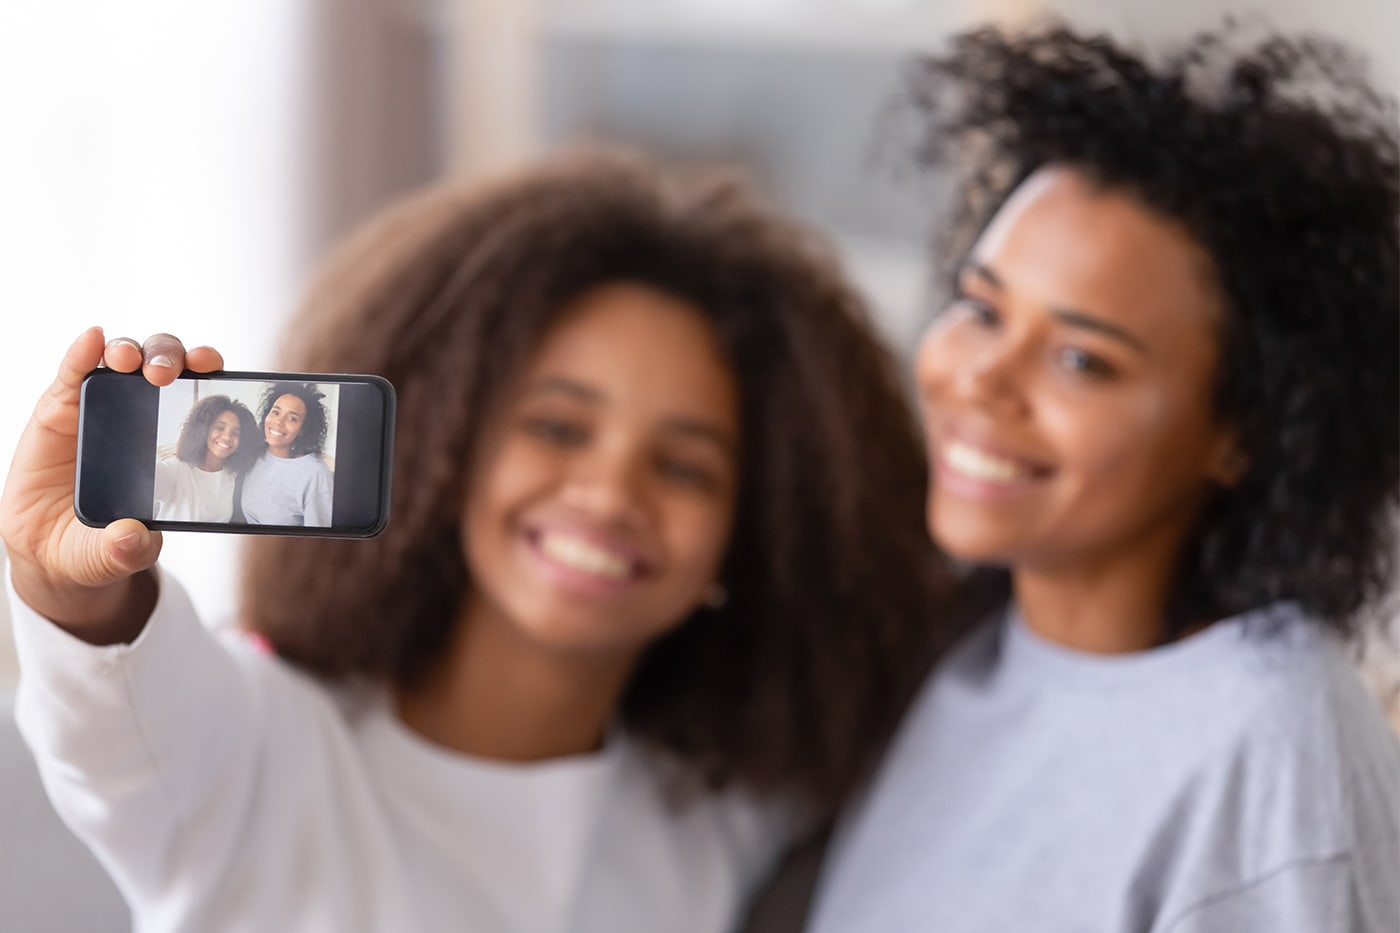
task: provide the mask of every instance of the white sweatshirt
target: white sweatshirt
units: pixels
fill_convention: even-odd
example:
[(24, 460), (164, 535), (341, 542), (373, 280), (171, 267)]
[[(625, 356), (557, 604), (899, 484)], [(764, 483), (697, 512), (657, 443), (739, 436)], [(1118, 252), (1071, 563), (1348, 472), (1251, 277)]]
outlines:
[(233, 632), (221, 640), (204, 629), (184, 591), (167, 575), (153, 616), (134, 644), (90, 647), (39, 616), (9, 590), (22, 673), (15, 715), (57, 810), (103, 861), (132, 907), (137, 931), (297, 931), (339, 933), (358, 931), (531, 931), (717, 933), (732, 928), (749, 894), (787, 839), (776, 810), (736, 796), (705, 797), (679, 810), (665, 800), (656, 761), (620, 734), (596, 754), (525, 766), (474, 760), (432, 745), (404, 728), (382, 703), (352, 703)]
[(234, 489), (236, 478), (232, 470), (226, 469), (210, 472), (172, 457), (156, 462), (153, 504), (153, 518), (160, 521), (228, 522), (232, 515)]

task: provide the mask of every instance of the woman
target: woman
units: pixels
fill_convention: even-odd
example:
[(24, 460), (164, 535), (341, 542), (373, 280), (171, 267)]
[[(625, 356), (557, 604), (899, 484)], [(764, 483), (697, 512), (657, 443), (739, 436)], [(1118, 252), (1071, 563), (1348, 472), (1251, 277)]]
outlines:
[[(250, 553), (241, 615), (275, 655), (213, 641), (173, 581), (146, 573), (158, 546), (138, 523), (119, 522), (100, 533), (64, 522), (45, 526), (16, 503), (72, 498), (71, 481), (35, 490), (72, 456), (68, 407), (38, 411), (0, 506), (0, 525), (10, 549), (26, 686), (19, 720), (47, 771), (67, 776), (51, 787), (58, 806), (105, 859), (144, 925), (201, 929), (720, 931), (732, 929), (752, 889), (790, 838), (825, 818), (868, 769), (938, 643), (925, 615), (948, 581), (917, 517), (926, 473), (914, 424), (861, 306), (819, 243), (719, 180), (678, 183), (631, 159), (576, 156), (480, 189), (437, 188), (390, 211), (346, 245), (293, 325), (289, 368), (382, 373), (398, 390), (392, 523), (370, 541), (262, 539)], [(222, 362), (162, 335), (144, 346), (148, 378), (174, 378), (148, 361), (160, 353), (195, 369)], [(55, 398), (71, 399), (81, 373), (103, 355), (99, 335), (75, 344)], [(134, 370), (144, 355), (120, 340), (106, 349), (108, 365)], [(144, 736), (113, 750), (102, 736)], [(122, 677), (92, 673), (115, 662)]]
[(1393, 568), (1393, 518), (1400, 476), (1397, 234), (1400, 188), (1393, 110), (1380, 106), (1342, 51), (1320, 42), (1275, 39), (1236, 53), (1232, 33), (1202, 36), (1159, 67), (1105, 39), (1054, 29), (1022, 35), (973, 32), (924, 65), (915, 85), (929, 116), (926, 155), (938, 165), (976, 165), (966, 199), (977, 236), (958, 264), (955, 298), (926, 334), (916, 364), (933, 472), (926, 519), (935, 541), (1000, 584), (1005, 606), (953, 651), (930, 679), (827, 871), (815, 931), (891, 929), (1285, 933), (1395, 930), (1400, 904), (1400, 751), (1341, 644)]
[(245, 472), (256, 453), (255, 445), (242, 443), (243, 434), (252, 439), (257, 426), (248, 408), (224, 395), (214, 395), (199, 401), (192, 407), (181, 428), (175, 456), (158, 461), (155, 466), (153, 516), (154, 520), (217, 523), (228, 522), (232, 516), (236, 476)]
[(328, 430), (328, 416), (321, 391), (313, 384), (277, 383), (267, 387), (260, 402), (259, 411), (265, 449), (249, 471), (240, 496), (240, 504), (245, 521), (254, 524), (319, 527), (329, 526), (332, 521), (332, 477), (321, 456)]

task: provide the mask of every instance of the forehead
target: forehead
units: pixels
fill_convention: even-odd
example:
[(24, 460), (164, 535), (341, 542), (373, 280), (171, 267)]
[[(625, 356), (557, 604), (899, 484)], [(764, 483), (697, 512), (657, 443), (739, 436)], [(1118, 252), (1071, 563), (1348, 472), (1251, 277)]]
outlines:
[(286, 412), (305, 413), (305, 404), (299, 397), (291, 394), (283, 394), (276, 399), (272, 407)]
[(711, 325), (693, 305), (641, 284), (616, 283), (594, 288), (571, 303), (548, 331), (525, 369), (525, 389), (535, 380), (562, 377), (587, 385), (606, 403), (641, 415), (705, 419), (727, 427), (737, 422), (737, 388), (731, 367), (725, 360)]
[(1117, 319), (1147, 335), (1162, 328), (1213, 326), (1219, 319), (1221, 304), (1209, 256), (1180, 223), (1155, 211), (1126, 190), (1099, 187), (1081, 173), (1069, 167), (1056, 166), (1039, 169), (1016, 190), (990, 222), (972, 250), (971, 260), (991, 268), (1011, 291), (1043, 305), (1078, 309)]

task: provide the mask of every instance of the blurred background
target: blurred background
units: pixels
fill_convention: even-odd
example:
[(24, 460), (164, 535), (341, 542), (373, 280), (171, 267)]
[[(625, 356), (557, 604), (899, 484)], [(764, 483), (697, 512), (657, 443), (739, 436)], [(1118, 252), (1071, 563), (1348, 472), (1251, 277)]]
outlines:
[[(1217, 0), (634, 0), (241, 0), (235, 2), (3, 0), (0, 13), (0, 313), (10, 358), (0, 374), (0, 462), (6, 463), (25, 418), (71, 337), (93, 323), (139, 339), (160, 330), (221, 348), (231, 369), (271, 368), (281, 324), (318, 259), (350, 227), (390, 199), (437, 178), (486, 175), (578, 139), (619, 140), (686, 163), (717, 160), (744, 167), (773, 201), (825, 229), (839, 246), (894, 347), (907, 354), (931, 301), (922, 251), (934, 205), (927, 180), (899, 178), (879, 128), (906, 58), (957, 28), (988, 20), (1011, 22), (1052, 13), (1154, 45), (1220, 24), (1227, 12), (1289, 30), (1313, 29), (1350, 41), (1369, 54), (1379, 84), (1400, 94), (1400, 5), (1391, 0), (1276, 0), (1229, 6)], [(166, 538), (165, 563), (184, 579), (208, 619), (229, 616), (237, 541), (220, 536), (175, 533)], [(0, 693), (14, 681), (9, 637), (0, 630)]]

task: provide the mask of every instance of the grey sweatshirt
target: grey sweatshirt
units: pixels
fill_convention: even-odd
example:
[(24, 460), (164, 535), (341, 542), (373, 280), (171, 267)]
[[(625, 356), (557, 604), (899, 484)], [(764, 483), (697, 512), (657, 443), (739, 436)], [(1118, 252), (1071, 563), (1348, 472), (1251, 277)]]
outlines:
[(1223, 622), (1178, 643), (1138, 654), (1107, 656), (1073, 652), (1038, 637), (1012, 613), (975, 631), (930, 678), (867, 797), (844, 826), (826, 870), (811, 929), (818, 933), (925, 930), (944, 933), (1390, 933), (1400, 932), (1400, 748), (1340, 645), (1285, 604)]

